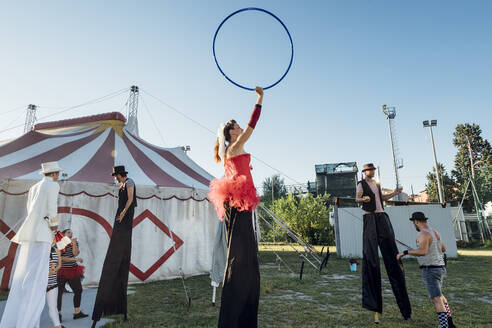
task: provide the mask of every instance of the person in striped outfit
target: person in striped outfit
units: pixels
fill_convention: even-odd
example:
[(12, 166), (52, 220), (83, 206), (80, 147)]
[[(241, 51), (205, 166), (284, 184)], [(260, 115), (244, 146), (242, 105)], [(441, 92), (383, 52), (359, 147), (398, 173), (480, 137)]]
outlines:
[(50, 251), (49, 270), (48, 282), (46, 295), (46, 299), (48, 307), (50, 319), (51, 319), (55, 328), (65, 328), (60, 323), (57, 308), (58, 282), (57, 284), (57, 273), (61, 266), (61, 259), (60, 252), (55, 244), (53, 244)]
[(73, 237), (73, 233), (70, 229), (66, 229), (61, 233), (71, 239), (71, 243), (61, 253), (62, 266), (58, 273), (58, 299), (57, 304), (60, 321), (62, 320), (61, 310), (62, 308), (62, 299), (67, 281), (74, 294), (73, 300), (74, 310), (73, 318), (74, 320), (87, 317), (88, 315), (82, 312), (80, 308), (82, 292), (83, 292), (81, 281), (85, 268), (77, 263), (83, 263), (83, 259), (77, 256), (80, 254), (78, 239)]

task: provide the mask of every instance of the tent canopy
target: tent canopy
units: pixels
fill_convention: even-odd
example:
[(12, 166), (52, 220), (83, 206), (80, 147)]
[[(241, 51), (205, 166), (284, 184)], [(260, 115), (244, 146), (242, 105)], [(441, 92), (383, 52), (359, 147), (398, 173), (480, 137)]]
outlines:
[(39, 179), (40, 163), (51, 161), (58, 161), (63, 170), (63, 179), (70, 181), (112, 183), (112, 167), (116, 165), (125, 165), (130, 177), (139, 185), (155, 185), (163, 187), (191, 188), (207, 190), (210, 181), (213, 177), (188, 157), (186, 153), (181, 147), (171, 148), (163, 148), (153, 145), (130, 133), (125, 127), (126, 119), (121, 113), (114, 112), (91, 116), (37, 124), (33, 130), (16, 139), (0, 145), (0, 177), (5, 178), (26, 180)]

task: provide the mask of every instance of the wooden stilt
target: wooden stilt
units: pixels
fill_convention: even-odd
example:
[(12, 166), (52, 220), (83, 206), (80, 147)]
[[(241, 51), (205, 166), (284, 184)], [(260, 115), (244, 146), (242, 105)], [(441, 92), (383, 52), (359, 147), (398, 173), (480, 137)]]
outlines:
[(380, 323), (379, 318), (379, 314), (378, 312), (374, 312), (374, 322), (375, 324), (379, 324)]
[(216, 288), (217, 287), (213, 286), (213, 290), (212, 301), (212, 306), (215, 306), (216, 300)]

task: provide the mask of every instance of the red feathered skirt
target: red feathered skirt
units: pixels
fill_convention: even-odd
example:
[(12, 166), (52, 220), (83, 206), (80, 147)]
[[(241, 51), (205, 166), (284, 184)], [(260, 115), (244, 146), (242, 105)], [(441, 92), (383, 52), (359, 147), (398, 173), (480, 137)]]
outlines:
[(68, 280), (71, 280), (75, 278), (79, 277), (83, 275), (85, 270), (85, 266), (78, 265), (74, 267), (61, 267), (58, 272), (58, 277), (63, 277)]
[(222, 220), (225, 212), (224, 203), (227, 203), (229, 207), (235, 208), (239, 211), (254, 211), (260, 201), (260, 197), (258, 196), (252, 180), (243, 175), (231, 177), (224, 177), (220, 179), (214, 179), (210, 184), (209, 198), (211, 203), (213, 204), (217, 212), (219, 219)]

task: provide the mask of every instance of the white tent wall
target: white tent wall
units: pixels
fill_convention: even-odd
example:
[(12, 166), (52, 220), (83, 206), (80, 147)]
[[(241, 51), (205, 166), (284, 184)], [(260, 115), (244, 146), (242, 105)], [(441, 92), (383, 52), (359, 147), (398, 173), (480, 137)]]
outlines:
[[(207, 199), (207, 191), (188, 188), (162, 188), (137, 185), (138, 206), (135, 211), (132, 245), (132, 259), (129, 279), (130, 283), (155, 281), (177, 277), (182, 273), (188, 276), (209, 273), (212, 263), (213, 242), (217, 220), (216, 213)], [(109, 242), (117, 206), (117, 196), (118, 189), (117, 185), (106, 184), (60, 181), (59, 212), (60, 229), (71, 228), (78, 239), (84, 266), (86, 267), (84, 285), (94, 285), (98, 283)], [(5, 259), (11, 244), (5, 236), (7, 227), (17, 231), (26, 213), (27, 190), (37, 181), (15, 180), (0, 180), (0, 222), (3, 233), (0, 246), (1, 275), (5, 272), (4, 266), (10, 267), (14, 264), (12, 259)], [(177, 243), (175, 253), (171, 235)]]
[[(412, 223), (409, 219), (412, 213), (418, 211), (423, 212), (429, 219), (428, 224), (440, 233), (441, 237), (447, 248), (446, 256), (453, 257), (457, 257), (457, 250), (454, 230), (452, 221), (453, 217), (449, 207), (443, 207), (439, 204), (423, 205), (387, 206), (384, 211), (389, 215), (397, 239), (413, 248), (416, 248), (416, 239), (417, 233)], [(337, 245), (337, 254), (342, 257), (362, 258), (363, 237), (363, 211), (358, 207), (335, 207), (335, 229)], [(407, 248), (397, 242), (398, 249), (402, 251)]]

